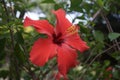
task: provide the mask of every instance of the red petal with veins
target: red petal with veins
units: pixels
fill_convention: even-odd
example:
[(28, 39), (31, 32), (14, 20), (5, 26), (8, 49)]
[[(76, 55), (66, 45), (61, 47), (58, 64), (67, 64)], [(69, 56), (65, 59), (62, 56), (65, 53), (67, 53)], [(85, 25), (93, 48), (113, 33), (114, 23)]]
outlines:
[(27, 17), (26, 17), (24, 21), (24, 25), (25, 27), (29, 26), (33, 26), (38, 32), (49, 35), (49, 36), (53, 36), (52, 35), (54, 31), (54, 30), (51, 24), (48, 24), (50, 23), (46, 20), (33, 20)]
[(67, 45), (66, 44), (62, 44), (62, 46), (58, 47), (57, 51), (58, 51), (57, 57), (58, 65), (59, 72), (64, 76), (65, 79), (66, 77), (66, 75), (69, 69), (76, 66), (77, 64), (77, 60), (76, 62), (77, 58), (77, 54), (75, 49), (73, 49)]
[(65, 39), (65, 43), (66, 43), (72, 47), (79, 50), (80, 52), (84, 52), (84, 51), (89, 49), (89, 48), (86, 43), (86, 42), (81, 39), (77, 33), (73, 35), (68, 37)]
[(65, 11), (62, 9), (58, 9), (60, 10), (54, 11), (52, 12), (56, 15), (57, 21), (56, 28), (56, 32), (57, 34), (60, 33), (64, 34), (68, 27), (69, 27), (73, 24), (71, 23), (70, 22), (66, 17), (65, 18), (66, 14)]
[(40, 66), (44, 66), (44, 65), (48, 60), (49, 59), (53, 58), (56, 54), (56, 50), (57, 46), (52, 43), (50, 39), (41, 39), (41, 38), (37, 40), (32, 47), (32, 49), (30, 53), (30, 58), (31, 62), (35, 64), (36, 65)]

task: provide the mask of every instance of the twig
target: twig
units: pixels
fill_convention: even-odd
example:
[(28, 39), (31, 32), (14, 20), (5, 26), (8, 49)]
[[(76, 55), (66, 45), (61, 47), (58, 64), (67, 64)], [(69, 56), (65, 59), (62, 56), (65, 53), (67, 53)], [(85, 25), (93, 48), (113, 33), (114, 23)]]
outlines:
[[(13, 31), (11, 27), (9, 25), (8, 27), (10, 31), (10, 35), (12, 46), (12, 50), (14, 50), (14, 40)], [(5, 10), (5, 13), (7, 17), (7, 22), (9, 23), (10, 22), (9, 18), (9, 14), (7, 13), (9, 13), (7, 9), (6, 4), (4, 0), (2, 0), (3, 6)]]
[(101, 8), (98, 10), (97, 11), (93, 16), (91, 21), (90, 19), (90, 23), (86, 24), (86, 26), (89, 26), (91, 22), (92, 22), (101, 14), (102, 10), (102, 8)]
[[(15, 64), (19, 64), (18, 63), (13, 54), (14, 52), (15, 45), (14, 34), (12, 26), (8, 25), (9, 33), (10, 33), (11, 47), (11, 51), (9, 55), (10, 59), (10, 63), (9, 67), (10, 71), (11, 72), (15, 70), (17, 72), (19, 72), (19, 70), (18, 65)], [(5, 0), (0, 1), (2, 2), (3, 6), (4, 10), (5, 8), (5, 13), (7, 17), (6, 16), (7, 22), (8, 24), (10, 21), (9, 15), (10, 17), (9, 12), (7, 8), (7, 6)], [(10, 74), (9, 78), (12, 79), (13, 77), (14, 76), (14, 79), (18, 79), (19, 80), (20, 78), (20, 74), (18, 73), (15, 74), (17, 75), (14, 75), (15, 73), (10, 73)], [(13, 67), (14, 64), (14, 69)], [(14, 62), (13, 63), (13, 61), (14, 61)]]
[(101, 8), (93, 15), (92, 19), (93, 18), (91, 22), (93, 22), (100, 14), (102, 10), (102, 8)]
[[(114, 45), (105, 50), (94, 57), (92, 60), (88, 65), (86, 69), (82, 74), (79, 79), (80, 80), (81, 80), (84, 75), (87, 71), (87, 70), (92, 63), (102, 54), (108, 51), (118, 45), (116, 44), (114, 44)], [(117, 43), (120, 44), (120, 42)]]
[(5, 10), (5, 13), (7, 17), (7, 22), (9, 22), (9, 16), (8, 12), (5, 1), (3, 0), (1, 0), (2, 3)]
[(102, 12), (101, 14), (102, 18), (106, 21), (106, 24), (109, 32), (113, 32), (113, 30), (108, 19), (107, 18)]
[[(12, 49), (11, 49), (11, 53), (10, 53), (10, 61), (11, 61), (11, 64), (14, 64), (14, 67), (16, 71), (19, 72), (18, 65), (16, 65), (16, 63), (18, 64), (17, 61), (15, 58), (11, 58), (11, 56), (14, 57), (14, 55), (12, 53), (14, 53), (14, 48), (15, 48), (15, 39), (14, 39), (14, 31), (13, 31), (13, 27), (9, 25), (8, 25), (8, 28), (10, 32), (11, 46)], [(3, 5), (3, 7), (5, 9), (5, 13), (7, 17), (7, 23), (9, 23), (10, 22), (10, 18), (9, 17), (10, 15), (9, 15), (9, 12), (7, 8), (5, 0), (0, 1), (2, 2)], [(37, 79), (33, 71), (29, 68), (26, 67), (27, 70), (25, 70), (26, 72), (29, 73), (29, 75), (32, 77), (33, 80), (40, 80), (38, 78)], [(11, 13), (12, 13), (12, 17), (15, 17), (14, 10), (12, 9), (12, 4), (9, 2), (10, 3), (10, 7), (11, 7), (12, 11)], [(25, 48), (21, 45), (24, 51), (27, 54)], [(13, 68), (12, 66), (9, 66), (10, 70)], [(19, 74), (17, 74), (17, 77)], [(11, 78), (12, 78), (10, 75)], [(13, 62), (13, 61), (15, 61)], [(14, 60), (13, 59), (14, 59)], [(28, 64), (29, 64), (29, 63)], [(11, 74), (10, 74), (11, 75)]]
[[(102, 12), (101, 14), (102, 18), (106, 21), (106, 24), (109, 32), (114, 32), (108, 19)], [(119, 47), (118, 42), (116, 38), (114, 41), (114, 42), (117, 46), (118, 50), (120, 51), (120, 45)]]

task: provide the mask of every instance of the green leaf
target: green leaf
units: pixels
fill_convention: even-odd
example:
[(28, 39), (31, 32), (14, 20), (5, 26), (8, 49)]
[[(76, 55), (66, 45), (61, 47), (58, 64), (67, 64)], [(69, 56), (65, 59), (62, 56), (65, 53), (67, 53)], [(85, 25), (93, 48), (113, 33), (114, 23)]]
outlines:
[(120, 69), (120, 66), (118, 65), (116, 65), (114, 66)]
[(4, 38), (2, 39), (0, 39), (0, 60), (4, 59), (5, 55), (6, 55), (4, 49), (6, 41), (6, 39)]
[(104, 38), (104, 36), (102, 32), (100, 31), (95, 31), (94, 34), (94, 39), (95, 37), (96, 41), (103, 42)]
[(20, 44), (24, 44), (24, 40), (22, 35), (21, 32), (20, 33), (19, 31), (15, 33), (15, 37), (16, 41)]
[(95, 49), (97, 49), (95, 51), (100, 53), (101, 52), (102, 52), (104, 47), (105, 47), (103, 43), (104, 42), (100, 42), (96, 43), (96, 45)]
[(82, 11), (82, 8), (80, 8), (80, 4), (81, 4), (83, 0), (69, 0), (71, 1), (71, 5), (70, 9), (76, 11)]
[(0, 52), (4, 49), (6, 40), (5, 38), (1, 39), (0, 40)]
[(98, 5), (101, 7), (105, 4), (104, 3), (102, 0), (97, 0)]
[(114, 52), (110, 55), (114, 58), (119, 61), (120, 59), (120, 55), (119, 54), (120, 52), (118, 51), (116, 51)]
[(119, 36), (120, 38), (120, 33), (118, 33), (112, 32), (114, 33), (109, 33), (109, 35), (108, 36), (111, 41), (117, 39)]
[(15, 45), (14, 54), (15, 56), (21, 65), (22, 64), (25, 62), (25, 56), (23, 52), (18, 44)]
[(115, 69), (113, 73), (113, 77), (117, 80), (119, 80), (120, 79), (119, 74), (120, 74), (119, 70), (117, 70)]
[(104, 67), (106, 67), (110, 65), (110, 61), (109, 60), (105, 60), (104, 63)]
[(55, 3), (55, 1), (53, 0), (45, 0), (40, 3)]

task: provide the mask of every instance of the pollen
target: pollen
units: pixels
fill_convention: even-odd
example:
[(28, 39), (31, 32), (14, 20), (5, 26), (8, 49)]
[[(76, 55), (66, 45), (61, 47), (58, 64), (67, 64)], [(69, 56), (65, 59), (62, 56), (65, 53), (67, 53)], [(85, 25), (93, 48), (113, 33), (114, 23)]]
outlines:
[(75, 33), (79, 31), (78, 30), (76, 26), (73, 25), (69, 27), (66, 31), (66, 33), (70, 35)]

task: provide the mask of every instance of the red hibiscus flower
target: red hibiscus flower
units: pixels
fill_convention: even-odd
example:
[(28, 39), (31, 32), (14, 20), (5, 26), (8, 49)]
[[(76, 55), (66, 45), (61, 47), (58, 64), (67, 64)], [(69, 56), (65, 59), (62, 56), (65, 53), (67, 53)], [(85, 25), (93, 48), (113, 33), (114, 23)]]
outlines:
[(47, 36), (47, 38), (40, 38), (36, 41), (32, 47), (30, 54), (30, 61), (34, 64), (38, 66), (44, 66), (46, 62), (50, 59), (54, 57), (57, 57), (59, 75), (60, 73), (65, 79), (66, 77), (66, 75), (69, 69), (76, 66), (77, 64), (77, 54), (76, 50), (80, 50), (78, 51), (82, 52), (88, 49), (89, 48), (86, 44), (86, 42), (82, 41), (78, 34), (78, 27), (69, 22), (65, 16), (66, 14), (64, 10), (62, 9), (61, 9), (52, 12), (56, 15), (57, 21), (56, 26), (54, 27), (46, 20), (31, 20), (30, 18), (26, 17), (24, 22), (24, 26), (26, 27), (29, 26), (33, 26), (39, 33), (46, 34)]

